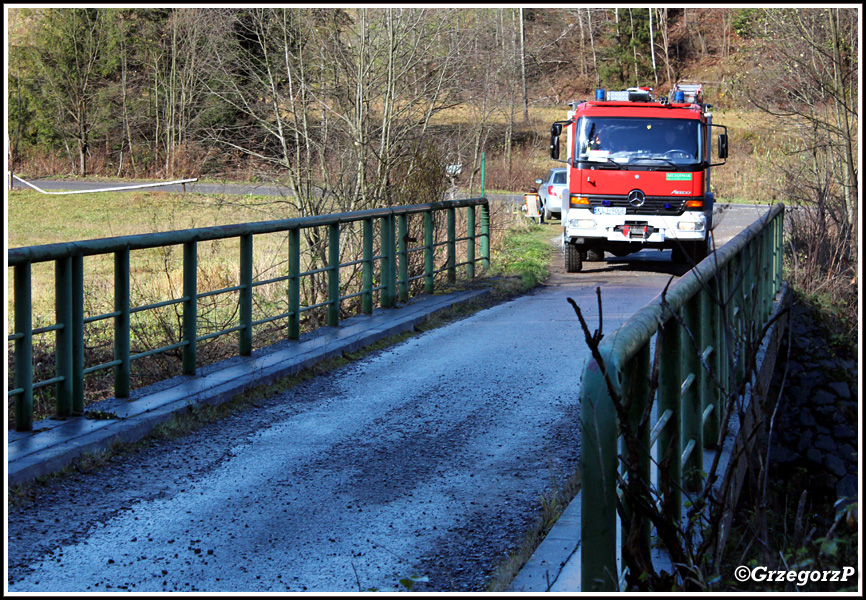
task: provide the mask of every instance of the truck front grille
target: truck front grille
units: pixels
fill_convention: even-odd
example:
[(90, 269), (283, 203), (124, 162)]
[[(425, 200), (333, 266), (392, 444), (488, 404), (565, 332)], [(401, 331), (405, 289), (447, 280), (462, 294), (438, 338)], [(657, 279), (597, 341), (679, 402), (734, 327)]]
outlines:
[(634, 207), (630, 205), (627, 196), (606, 195), (604, 196), (589, 196), (590, 204), (591, 207), (626, 207), (626, 215), (678, 215), (683, 214), (686, 200), (693, 200), (693, 197), (662, 197), (646, 196), (644, 204), (640, 207)]

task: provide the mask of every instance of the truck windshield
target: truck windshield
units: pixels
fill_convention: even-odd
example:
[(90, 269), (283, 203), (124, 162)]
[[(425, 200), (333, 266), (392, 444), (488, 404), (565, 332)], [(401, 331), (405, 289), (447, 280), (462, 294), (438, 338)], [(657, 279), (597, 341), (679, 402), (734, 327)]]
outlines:
[(652, 165), (680, 167), (701, 162), (700, 150), (701, 146), (699, 121), (694, 120), (650, 118), (602, 117), (582, 117), (578, 120), (574, 154), (578, 161), (613, 162), (619, 165)]

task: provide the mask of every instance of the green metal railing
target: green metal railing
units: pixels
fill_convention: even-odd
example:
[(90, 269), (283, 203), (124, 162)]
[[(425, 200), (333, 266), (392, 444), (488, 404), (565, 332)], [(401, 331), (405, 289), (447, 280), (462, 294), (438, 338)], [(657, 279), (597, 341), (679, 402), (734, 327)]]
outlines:
[[(13, 269), (14, 331), (7, 339), (14, 344), (14, 386), (7, 394), (15, 397), (16, 431), (33, 430), (33, 391), (51, 385), (56, 386), (56, 414), (61, 417), (84, 413), (84, 376), (101, 370), (114, 369), (114, 397), (129, 398), (131, 362), (157, 353), (181, 350), (183, 375), (196, 375), (198, 343), (215, 337), (238, 332), (238, 355), (249, 356), (253, 350), (253, 327), (287, 318), (287, 338), (297, 340), (301, 331), (301, 314), (319, 308), (327, 310), (327, 326), (338, 326), (342, 301), (360, 297), (361, 312), (369, 315), (373, 311), (374, 293), (378, 292), (381, 307), (390, 308), (409, 299), (410, 283), (423, 277), (425, 293), (433, 293), (436, 275), (444, 272), (449, 283), (456, 280), (458, 267), (465, 266), (467, 277), (473, 278), (478, 261), (484, 270), (490, 266), (490, 211), (485, 197), (327, 215), (17, 248), (8, 250), (8, 266)], [(130, 251), (179, 245), (183, 247), (183, 296), (141, 306), (130, 306)], [(182, 307), (182, 338), (179, 342), (135, 354), (131, 353), (130, 318), (134, 313), (175, 305)], [(198, 246), (200, 242), (238, 238), (240, 245), (238, 283), (218, 290), (199, 291)], [(114, 311), (85, 317), (84, 256), (114, 255)], [(288, 234), (288, 274), (271, 279), (255, 281), (253, 263), (254, 236), (282, 232)], [(55, 263), (55, 324), (33, 329), (31, 265), (51, 261)], [(238, 325), (199, 336), (198, 301), (203, 298), (234, 292), (238, 293)], [(114, 360), (85, 367), (85, 324), (113, 319)], [(253, 291), (256, 286), (287, 281), (288, 311), (253, 321)], [(318, 227), (327, 228), (327, 266), (302, 272), (301, 230)], [(33, 336), (54, 332), (56, 367), (55, 377), (33, 382)], [(341, 228), (353, 223), (361, 223), (362, 256), (356, 260), (341, 262), (340, 248)], [(327, 301), (301, 306), (301, 278), (321, 274), (327, 277)], [(361, 268), (361, 290), (341, 296), (340, 269), (352, 266)], [(424, 244), (409, 248), (409, 215), (423, 215)], [(424, 252), (423, 272), (409, 277), (410, 254)], [(445, 240), (436, 242), (434, 214), (445, 212)], [(466, 236), (456, 238), (456, 210), (466, 209)], [(435, 250), (444, 246), (446, 258), (442, 267), (435, 269)], [(380, 253), (374, 256), (374, 224), (379, 221)], [(457, 243), (466, 242), (465, 261), (457, 263)]]
[[(756, 343), (765, 323), (769, 320), (775, 297), (782, 284), (782, 241), (784, 206), (777, 203), (767, 214), (695, 267), (672, 286), (662, 300), (651, 302), (598, 344), (600, 362), (591, 357), (585, 365), (581, 382), (581, 467), (583, 484), (581, 494), (581, 578), (583, 591), (613, 591), (618, 590), (616, 529), (617, 519), (618, 421), (615, 407), (605, 376), (606, 371), (616, 397), (629, 400), (627, 413), (641, 449), (639, 469), (641, 479), (649, 483), (663, 461), (650, 459), (671, 450), (674, 459), (669, 461), (671, 490), (664, 500), (671, 513), (665, 517), (679, 525), (682, 513), (682, 491), (699, 486), (704, 447), (718, 445), (721, 419), (728, 394), (740, 388), (746, 374), (745, 349)], [(654, 338), (659, 359), (656, 422), (638, 425), (650, 399), (651, 347)], [(647, 519), (639, 537), (649, 557), (651, 525)]]

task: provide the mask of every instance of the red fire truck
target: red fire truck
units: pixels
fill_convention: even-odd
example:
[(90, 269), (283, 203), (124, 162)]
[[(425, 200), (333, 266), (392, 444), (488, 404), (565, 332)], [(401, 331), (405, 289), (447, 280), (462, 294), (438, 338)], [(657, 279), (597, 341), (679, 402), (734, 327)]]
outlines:
[[(690, 264), (699, 262), (708, 255), (714, 198), (710, 185), (710, 168), (724, 164), (729, 149), (725, 126), (712, 124), (711, 104), (704, 104), (700, 84), (679, 84), (671, 91), (671, 96), (655, 99), (650, 88), (632, 88), (622, 91), (597, 90), (595, 100), (572, 103), (567, 120), (554, 122), (551, 129), (550, 154), (552, 159), (569, 164), (568, 192), (563, 192), (563, 239), (567, 272), (580, 272), (584, 261), (603, 260), (605, 251), (621, 257), (645, 248), (672, 249), (674, 261)], [(717, 163), (712, 162), (712, 128), (719, 128)], [(567, 134), (567, 160), (560, 160), (560, 138), (564, 127)]]

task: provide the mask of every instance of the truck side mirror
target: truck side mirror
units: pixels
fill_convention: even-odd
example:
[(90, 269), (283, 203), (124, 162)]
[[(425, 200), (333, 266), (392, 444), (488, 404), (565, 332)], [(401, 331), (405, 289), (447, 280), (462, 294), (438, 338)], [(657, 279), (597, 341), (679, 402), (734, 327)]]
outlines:
[(555, 135), (551, 135), (550, 142), (550, 157), (555, 160), (559, 160), (559, 137)]
[(726, 159), (728, 156), (728, 138), (727, 134), (720, 134), (718, 137), (718, 155), (720, 159)]
[(562, 127), (561, 123), (554, 123), (551, 127), (551, 136), (555, 137), (559, 137), (561, 135)]

